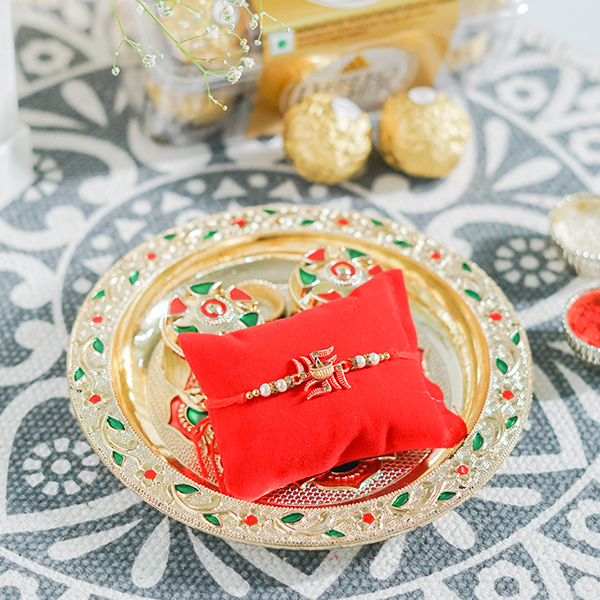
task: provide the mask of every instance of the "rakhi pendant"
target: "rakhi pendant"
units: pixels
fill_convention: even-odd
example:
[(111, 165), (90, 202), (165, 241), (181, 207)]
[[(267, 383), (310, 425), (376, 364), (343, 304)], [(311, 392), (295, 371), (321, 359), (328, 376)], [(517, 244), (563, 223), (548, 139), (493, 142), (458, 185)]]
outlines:
[(333, 346), (327, 349), (312, 352), (307, 356), (302, 356), (298, 359), (292, 359), (298, 371), (293, 375), (262, 384), (257, 388), (244, 394), (248, 400), (260, 396), (267, 397), (273, 394), (285, 392), (299, 385), (304, 385), (304, 390), (308, 392), (307, 399), (335, 390), (347, 389), (351, 387), (346, 378), (346, 372), (370, 366), (376, 366), (382, 361), (390, 358), (390, 354), (386, 352), (381, 354), (373, 352), (367, 354), (355, 356), (338, 362)]

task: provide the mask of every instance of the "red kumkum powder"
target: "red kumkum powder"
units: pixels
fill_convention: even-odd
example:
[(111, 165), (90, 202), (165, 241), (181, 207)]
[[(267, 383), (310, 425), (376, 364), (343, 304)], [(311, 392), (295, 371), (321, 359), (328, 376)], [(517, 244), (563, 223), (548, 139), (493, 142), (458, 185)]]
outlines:
[(582, 341), (596, 347), (600, 348), (600, 289), (589, 291), (576, 300), (568, 311), (567, 318), (568, 324), (575, 335)]

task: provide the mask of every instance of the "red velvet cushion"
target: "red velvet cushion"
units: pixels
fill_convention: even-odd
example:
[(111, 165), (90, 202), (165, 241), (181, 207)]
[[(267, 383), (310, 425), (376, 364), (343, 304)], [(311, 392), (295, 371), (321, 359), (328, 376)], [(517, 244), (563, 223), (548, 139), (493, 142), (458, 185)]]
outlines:
[[(288, 318), (223, 335), (180, 333), (179, 341), (192, 370), (208, 399), (207, 404), (223, 467), (227, 494), (246, 500), (254, 500), (279, 487), (326, 471), (335, 466), (356, 460), (413, 449), (453, 447), (466, 436), (466, 427), (461, 418), (445, 408), (441, 389), (426, 378), (418, 358), (417, 341), (401, 270), (389, 270), (375, 277), (344, 298), (305, 311)], [(293, 360), (332, 346), (339, 360), (373, 352), (391, 354), (391, 358), (376, 365), (350, 371), (345, 375), (352, 388), (337, 390), (308, 399), (303, 384), (281, 393), (247, 399), (245, 394), (261, 385), (296, 373)]]

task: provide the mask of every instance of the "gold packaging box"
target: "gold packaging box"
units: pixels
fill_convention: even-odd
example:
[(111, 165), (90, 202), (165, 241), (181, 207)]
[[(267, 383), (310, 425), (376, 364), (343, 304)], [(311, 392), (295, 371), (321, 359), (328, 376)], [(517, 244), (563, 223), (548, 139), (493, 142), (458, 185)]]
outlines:
[[(142, 128), (147, 135), (163, 143), (186, 145), (220, 132), (224, 138), (269, 136), (281, 132), (283, 115), (289, 107), (315, 91), (328, 91), (347, 97), (368, 112), (378, 110), (391, 94), (418, 85), (432, 85), (445, 58), (460, 12), (460, 0), (262, 0), (263, 30), (259, 45), (255, 44), (260, 29), (251, 30), (243, 9), (235, 25), (235, 33), (248, 40), (250, 56), (256, 63), (255, 67), (244, 72), (240, 81), (234, 85), (225, 79), (214, 76), (208, 78), (213, 96), (228, 107), (227, 111), (209, 101), (204, 74), (182, 55), (173, 43), (151, 19), (132, 13), (130, 26), (137, 39), (150, 44), (164, 55), (152, 69), (128, 68), (130, 82), (128, 86), (139, 112)], [(176, 13), (162, 19), (176, 38), (186, 37), (185, 49), (208, 57), (225, 52), (223, 48), (209, 48), (211, 41), (202, 33), (219, 0), (188, 0), (186, 6), (206, 16), (200, 23)], [(250, 0), (252, 11), (260, 13), (259, 0)]]
[(281, 120), (287, 109), (309, 94), (319, 91), (332, 92), (351, 99), (365, 111), (378, 110), (390, 95), (414, 85), (432, 85), (446, 54), (459, 14), (459, 0), (282, 0), (263, 0), (263, 9), (289, 27), (287, 32), (280, 23), (264, 20), (263, 65), (247, 130), (249, 138), (281, 132)]

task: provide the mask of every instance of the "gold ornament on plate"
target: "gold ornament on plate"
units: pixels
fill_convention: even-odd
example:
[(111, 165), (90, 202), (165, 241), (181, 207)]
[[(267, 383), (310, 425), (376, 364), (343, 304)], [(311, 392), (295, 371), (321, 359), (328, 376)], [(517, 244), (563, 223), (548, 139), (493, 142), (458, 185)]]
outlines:
[(284, 118), (284, 129), (283, 136), (286, 155), (301, 176), (310, 181), (332, 185), (350, 178), (357, 174), (365, 164), (372, 149), (371, 134), (372, 127), (368, 115), (349, 99), (327, 93), (316, 93), (306, 98), (289, 109)]
[(380, 123), (380, 150), (385, 161), (394, 168), (416, 177), (435, 178), (447, 176), (457, 164), (463, 153), (472, 131), (469, 115), (445, 95), (431, 88), (418, 87), (401, 94), (391, 96), (386, 102), (382, 111)]
[(349, 295), (352, 291), (372, 277), (383, 271), (382, 267), (369, 256), (360, 250), (339, 245), (327, 245), (326, 247), (314, 248), (305, 254), (292, 272), (289, 279), (289, 287), (293, 311), (305, 310), (331, 301)]

